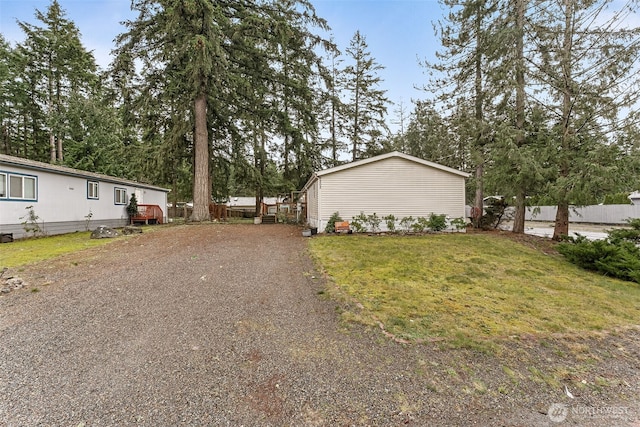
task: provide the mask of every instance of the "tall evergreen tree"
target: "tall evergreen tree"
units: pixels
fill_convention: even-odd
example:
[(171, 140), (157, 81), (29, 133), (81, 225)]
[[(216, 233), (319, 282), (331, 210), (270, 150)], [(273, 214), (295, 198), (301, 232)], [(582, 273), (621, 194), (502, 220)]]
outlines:
[(535, 76), (548, 97), (540, 101), (556, 119), (554, 125), (557, 178), (550, 191), (558, 206), (554, 231), (554, 240), (568, 234), (570, 203), (584, 203), (587, 194), (613, 186), (613, 171), (611, 147), (606, 144), (606, 133), (616, 128), (621, 110), (636, 103), (639, 95), (638, 82), (635, 72), (640, 51), (640, 29), (624, 27), (624, 20), (632, 11), (629, 3), (616, 10), (612, 1), (597, 2), (577, 0), (562, 0), (561, 2), (541, 1), (536, 2), (534, 21), (537, 44), (535, 57), (531, 59), (535, 66)]
[(346, 129), (351, 147), (351, 153), (352, 161), (372, 156), (380, 153), (382, 136), (388, 132), (387, 126), (385, 122), (388, 100), (385, 95), (385, 90), (380, 89), (381, 78), (377, 73), (384, 68), (375, 61), (368, 49), (365, 37), (357, 30), (345, 51), (350, 61), (344, 70), (346, 94), (347, 99), (346, 103), (347, 115)]
[(13, 154), (13, 139), (17, 130), (17, 124), (16, 120), (17, 114), (17, 105), (19, 93), (15, 84), (17, 77), (17, 59), (12, 48), (0, 33), (0, 152), (8, 154)]
[(222, 49), (223, 30), (228, 26), (228, 18), (222, 10), (229, 6), (222, 2), (202, 1), (193, 0), (181, 2), (166, 0), (140, 0), (132, 2), (132, 8), (139, 13), (137, 20), (126, 22), (128, 31), (117, 38), (117, 56), (114, 68), (116, 72), (134, 72), (135, 59), (139, 59), (145, 68), (144, 75), (147, 85), (151, 82), (160, 84), (160, 94), (164, 100), (175, 95), (180, 101), (176, 114), (188, 119), (192, 124), (193, 146), (193, 205), (192, 221), (210, 220), (209, 205), (211, 192), (209, 188), (209, 150), (208, 101), (214, 92), (223, 91), (224, 70), (226, 66), (226, 58)]
[(341, 164), (340, 155), (347, 150), (347, 145), (345, 141), (345, 123), (346, 119), (345, 104), (342, 99), (342, 93), (345, 85), (344, 76), (344, 71), (341, 67), (343, 60), (340, 56), (340, 52), (337, 48), (333, 48), (329, 52), (327, 59), (328, 63), (321, 74), (321, 80), (322, 88), (320, 92), (319, 108), (321, 116), (326, 119), (320, 121), (320, 125), (326, 134), (323, 146), (324, 150), (328, 152), (326, 164), (329, 168)]
[(17, 23), (27, 36), (20, 48), (26, 60), (26, 72), (35, 79), (33, 83), (40, 99), (42, 100), (42, 108), (46, 117), (51, 163), (62, 162), (64, 158), (64, 142), (69, 133), (67, 115), (70, 99), (75, 96), (86, 96), (87, 92), (97, 79), (97, 66), (91, 52), (87, 51), (81, 43), (79, 30), (72, 21), (65, 18), (65, 14), (57, 0), (53, 0), (45, 14), (37, 9), (35, 16), (44, 25), (41, 27), (23, 22)]
[[(494, 113), (490, 109), (494, 99), (493, 88), (490, 83), (492, 79), (489, 73), (498, 45), (493, 36), (494, 23), (498, 8), (498, 0), (476, 0), (459, 5), (453, 0), (443, 0), (443, 4), (452, 9), (447, 18), (436, 27), (444, 49), (436, 54), (437, 62), (427, 66), (436, 73), (426, 87), (436, 93), (453, 120), (457, 127), (457, 135), (468, 147), (475, 172), (475, 182), (474, 217), (478, 219), (483, 210), (483, 188), (485, 163), (489, 155), (487, 151), (493, 138), (492, 130), (489, 124)], [(468, 105), (467, 97), (472, 104)]]

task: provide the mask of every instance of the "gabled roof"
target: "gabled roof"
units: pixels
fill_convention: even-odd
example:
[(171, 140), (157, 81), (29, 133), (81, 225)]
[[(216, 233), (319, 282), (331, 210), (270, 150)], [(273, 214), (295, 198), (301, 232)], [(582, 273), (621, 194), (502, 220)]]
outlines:
[(0, 154), (0, 166), (5, 165), (20, 167), (31, 170), (40, 171), (45, 171), (63, 175), (89, 179), (94, 179), (100, 181), (123, 185), (127, 185), (135, 187), (155, 190), (159, 191), (170, 192), (169, 189), (111, 176), (107, 175), (89, 172), (71, 168), (36, 161), (7, 155)]
[(413, 162), (429, 167), (466, 178), (470, 176), (470, 174), (459, 170), (402, 153), (397, 151), (394, 151), (373, 157), (356, 161), (320, 171), (314, 173), (307, 183), (306, 183), (302, 191), (304, 191), (316, 180), (320, 177), (345, 170), (362, 166), (368, 164), (395, 157), (401, 158)]

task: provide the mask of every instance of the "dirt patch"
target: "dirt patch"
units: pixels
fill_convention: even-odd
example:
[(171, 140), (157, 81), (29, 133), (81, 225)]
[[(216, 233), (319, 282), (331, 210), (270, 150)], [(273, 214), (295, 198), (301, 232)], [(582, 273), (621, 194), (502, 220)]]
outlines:
[[(385, 336), (380, 329), (339, 323), (340, 305), (322, 296), (326, 285), (310, 259), (299, 228), (279, 225), (193, 225), (167, 228), (22, 269), (19, 274), (42, 291), (35, 293), (20, 289), (0, 298), (0, 418), (8, 425), (241, 425), (264, 426), (299, 425), (451, 426), (488, 425), (518, 426), (541, 425), (631, 425), (640, 421), (640, 332), (635, 328), (583, 336), (507, 337), (495, 352), (473, 348), (447, 348), (445, 343), (401, 344)], [(503, 238), (517, 238), (541, 250), (553, 250), (544, 239), (504, 234)]]

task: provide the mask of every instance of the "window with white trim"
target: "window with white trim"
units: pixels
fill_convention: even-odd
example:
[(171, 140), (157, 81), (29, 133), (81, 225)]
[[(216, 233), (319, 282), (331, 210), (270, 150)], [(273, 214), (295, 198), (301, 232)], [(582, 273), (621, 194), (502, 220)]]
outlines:
[(9, 173), (0, 173), (0, 198), (6, 198), (20, 200), (37, 201), (37, 177), (33, 176)]
[(98, 193), (99, 187), (99, 183), (96, 181), (87, 181), (87, 198), (90, 199), (99, 199), (99, 191)]
[(125, 188), (117, 188), (117, 187), (113, 190), (115, 191), (114, 196), (116, 205), (123, 205), (127, 204), (127, 193)]
[(0, 173), (0, 198), (6, 198), (7, 196), (7, 175), (3, 173)]

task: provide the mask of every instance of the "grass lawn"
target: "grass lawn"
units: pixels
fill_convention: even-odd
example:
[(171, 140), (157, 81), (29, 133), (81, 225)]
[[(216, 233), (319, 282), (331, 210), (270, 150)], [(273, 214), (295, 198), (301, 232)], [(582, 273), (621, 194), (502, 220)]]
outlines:
[[(0, 244), (0, 269), (4, 267), (18, 267), (36, 262), (54, 258), (60, 255), (110, 243), (123, 237), (112, 239), (90, 239), (91, 231), (78, 232), (52, 236), (47, 236), (35, 238), (29, 238), (17, 240), (11, 243)], [(143, 232), (149, 232), (161, 226), (143, 226)]]
[(330, 295), (345, 302), (344, 320), (373, 325), (383, 324), (385, 329), (399, 338), (414, 340), (440, 340), (463, 347), (468, 343), (490, 342), (513, 336), (600, 331), (640, 324), (640, 286), (584, 271), (564, 260), (561, 255), (549, 255), (535, 248), (499, 235), (453, 233), (421, 236), (321, 236), (310, 240), (311, 252), (335, 284), (329, 291)]

